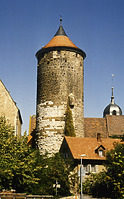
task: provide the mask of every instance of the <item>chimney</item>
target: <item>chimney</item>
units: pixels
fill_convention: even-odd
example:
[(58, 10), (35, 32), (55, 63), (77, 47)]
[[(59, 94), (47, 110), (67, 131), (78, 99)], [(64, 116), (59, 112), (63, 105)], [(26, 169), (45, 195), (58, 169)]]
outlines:
[(97, 140), (98, 142), (102, 142), (101, 137), (101, 133), (97, 133)]

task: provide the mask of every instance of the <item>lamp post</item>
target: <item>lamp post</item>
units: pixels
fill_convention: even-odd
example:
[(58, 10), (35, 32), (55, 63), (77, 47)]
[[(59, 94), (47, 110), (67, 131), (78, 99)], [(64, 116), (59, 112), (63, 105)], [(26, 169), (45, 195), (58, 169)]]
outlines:
[(85, 157), (86, 155), (87, 154), (82, 154), (81, 157), (81, 163), (80, 172), (80, 176), (81, 188), (81, 192), (80, 199), (83, 199), (83, 194), (82, 181), (82, 157)]

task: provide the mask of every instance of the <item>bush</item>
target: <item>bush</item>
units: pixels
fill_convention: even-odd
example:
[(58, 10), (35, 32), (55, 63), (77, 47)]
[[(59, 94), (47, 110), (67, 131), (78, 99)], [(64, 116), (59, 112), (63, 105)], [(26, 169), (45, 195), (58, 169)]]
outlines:
[(75, 137), (76, 136), (74, 128), (73, 121), (72, 112), (68, 103), (67, 104), (67, 109), (65, 115), (66, 115), (65, 120), (65, 127), (64, 134), (67, 136)]
[(114, 149), (111, 150), (107, 152), (106, 159), (106, 171), (98, 173), (99, 174), (91, 174), (89, 178), (85, 180), (85, 181), (83, 184), (83, 192), (89, 194), (91, 194), (96, 197), (106, 197), (123, 199), (124, 197), (124, 144), (116, 144), (118, 143), (114, 144)]
[(61, 188), (57, 190), (59, 195), (66, 196), (70, 195), (70, 185), (68, 177), (69, 175), (69, 167), (61, 157), (59, 154), (56, 154), (52, 157), (48, 159), (47, 155), (41, 156), (38, 150), (33, 149), (27, 145), (27, 138), (26, 134), (19, 140), (14, 136), (14, 132), (12, 126), (7, 123), (5, 118), (0, 117), (0, 173), (0, 192), (3, 189), (9, 190), (14, 189), (19, 193), (34, 194), (38, 194), (42, 195), (44, 194), (51, 195), (55, 195), (55, 190), (53, 186), (57, 180), (61, 186)]

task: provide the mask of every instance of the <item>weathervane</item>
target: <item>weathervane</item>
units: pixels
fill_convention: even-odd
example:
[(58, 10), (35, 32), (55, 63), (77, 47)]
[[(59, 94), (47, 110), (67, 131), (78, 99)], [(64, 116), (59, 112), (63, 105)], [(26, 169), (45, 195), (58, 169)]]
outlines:
[(112, 74), (112, 94), (111, 99), (114, 99), (113, 92), (113, 87), (114, 89), (113, 84), (113, 80), (114, 74)]
[(114, 74), (112, 74), (112, 88), (113, 86), (113, 80)]

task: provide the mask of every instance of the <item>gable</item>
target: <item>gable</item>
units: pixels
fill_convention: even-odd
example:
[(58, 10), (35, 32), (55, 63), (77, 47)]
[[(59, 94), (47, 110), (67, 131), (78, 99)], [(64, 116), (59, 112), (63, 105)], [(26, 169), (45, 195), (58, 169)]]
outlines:
[(95, 151), (96, 150), (102, 149), (100, 150), (105, 150), (105, 147), (103, 145), (98, 145), (100, 146), (96, 147)]
[(64, 138), (61, 146), (59, 152), (63, 154), (65, 156), (63, 157), (68, 157), (73, 158), (71, 151), (67, 142), (65, 138)]

